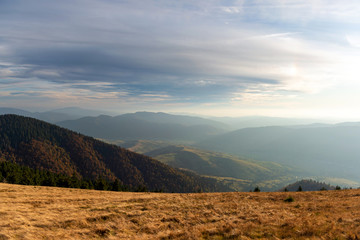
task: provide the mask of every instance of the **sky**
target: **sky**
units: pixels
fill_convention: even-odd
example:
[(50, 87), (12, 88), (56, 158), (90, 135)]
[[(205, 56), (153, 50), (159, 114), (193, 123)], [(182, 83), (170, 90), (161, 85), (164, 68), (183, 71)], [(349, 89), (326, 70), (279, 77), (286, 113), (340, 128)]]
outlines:
[(286, 117), (360, 119), (360, 2), (356, 0), (256, 0), (222, 1), (210, 0), (184, 1), (160, 0), (20, 0), (0, 0), (0, 106), (39, 111), (72, 106), (121, 112), (150, 111), (176, 112), (216, 116), (237, 116), (256, 115)]

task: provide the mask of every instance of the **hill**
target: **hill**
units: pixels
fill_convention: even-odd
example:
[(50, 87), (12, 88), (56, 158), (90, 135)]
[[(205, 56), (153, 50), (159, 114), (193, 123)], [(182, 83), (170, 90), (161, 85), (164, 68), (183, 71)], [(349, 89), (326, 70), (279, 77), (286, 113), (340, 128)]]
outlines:
[(233, 154), (262, 161), (270, 161), (279, 163), (285, 165), (302, 169), (302, 171), (310, 176), (328, 176), (338, 178), (343, 178), (360, 182), (360, 180), (357, 169), (360, 168), (360, 148), (357, 146), (360, 141), (360, 126), (344, 126), (332, 125), (328, 127), (272, 127), (250, 128), (239, 130), (213, 137), (196, 145), (196, 147)]
[(30, 116), (34, 113), (31, 113), (31, 112), (20, 109), (14, 108), (0, 107), (0, 115), (9, 114), (14, 114), (24, 116)]
[(96, 179), (100, 177), (110, 181), (119, 179), (123, 185), (134, 186), (144, 186), (151, 190), (163, 190), (169, 192), (192, 192), (201, 189), (205, 191), (211, 191), (220, 190), (216, 185), (216, 181), (200, 177), (194, 174), (177, 170), (166, 165), (149, 157), (126, 150), (117, 146), (104, 143), (100, 141), (36, 119), (14, 115), (2, 115), (0, 118), (0, 159), (17, 163), (35, 169), (43, 169), (71, 176), (73, 175), (81, 178)]
[(310, 191), (329, 190), (334, 190), (337, 188), (333, 186), (323, 182), (320, 182), (309, 179), (304, 179), (288, 185), (280, 190), (281, 191), (285, 191), (285, 189), (288, 191), (299, 191), (299, 187), (301, 190), (302, 191)]
[(141, 139), (148, 140), (159, 140), (187, 142), (192, 142), (201, 140), (220, 133), (224, 133), (224, 130), (213, 126), (213, 121), (192, 117), (165, 114), (161, 113), (137, 113), (135, 114), (125, 114), (114, 117), (103, 115), (96, 117), (86, 117), (74, 120), (59, 122), (58, 125), (93, 137), (105, 139), (120, 140), (137, 140)]
[(144, 154), (160, 148), (169, 147), (167, 146), (172, 146), (169, 142), (163, 141), (140, 140), (130, 140), (132, 141), (115, 142), (115, 144), (116, 144), (128, 149), (128, 150), (142, 154)]
[[(235, 190), (240, 191), (246, 191), (259, 184), (266, 190), (274, 190), (276, 187), (281, 185), (281, 179), (288, 181), (294, 169), (288, 168), (272, 162), (260, 162), (241, 159), (241, 158), (227, 154), (197, 149), (185, 146), (168, 146), (144, 153), (146, 155), (154, 158), (173, 167), (190, 170), (198, 174), (218, 177), (233, 178), (242, 180), (246, 180), (246, 184), (239, 185)], [(277, 182), (275, 186), (271, 186), (271, 180), (276, 180)], [(268, 181), (267, 186), (260, 183)]]
[[(0, 183), (0, 206), (1, 224), (0, 239), (181, 239), (341, 239), (354, 240), (360, 238), (360, 190), (323, 191), (287, 193), (283, 192), (267, 193), (204, 193), (182, 194), (110, 192), (89, 190), (11, 185)], [(291, 197), (293, 202), (283, 201)]]
[(286, 167), (280, 164), (272, 162), (262, 162), (238, 157), (233, 155), (195, 148), (183, 145), (173, 145), (168, 142), (143, 140), (136, 140), (123, 142), (113, 141), (112, 143), (117, 144), (130, 150), (139, 153), (152, 157), (168, 165), (173, 167), (191, 171), (201, 175), (214, 178), (226, 185), (234, 191), (247, 191), (257, 186), (261, 186), (261, 190), (270, 191), (277, 190), (282, 186), (297, 179), (293, 176), (299, 176), (297, 169)]

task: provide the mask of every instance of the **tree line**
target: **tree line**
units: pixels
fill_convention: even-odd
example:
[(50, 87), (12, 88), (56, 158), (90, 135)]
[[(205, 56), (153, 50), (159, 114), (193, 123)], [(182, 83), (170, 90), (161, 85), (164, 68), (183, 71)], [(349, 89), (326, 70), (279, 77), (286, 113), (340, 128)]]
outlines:
[[(108, 181), (103, 178), (98, 178), (94, 181), (90, 179), (81, 179), (75, 176), (69, 176), (62, 174), (58, 174), (45, 170), (32, 169), (32, 168), (15, 163), (6, 161), (2, 161), (4, 162), (0, 162), (0, 182), (8, 183), (13, 184), (28, 185), (43, 186), (48, 186), (70, 188), (93, 189), (97, 190), (118, 191), (126, 191), (145, 192), (149, 190), (144, 186), (139, 186), (135, 188), (124, 185), (117, 179), (112, 182)], [(157, 192), (161, 192), (161, 188), (160, 190), (156, 190)]]

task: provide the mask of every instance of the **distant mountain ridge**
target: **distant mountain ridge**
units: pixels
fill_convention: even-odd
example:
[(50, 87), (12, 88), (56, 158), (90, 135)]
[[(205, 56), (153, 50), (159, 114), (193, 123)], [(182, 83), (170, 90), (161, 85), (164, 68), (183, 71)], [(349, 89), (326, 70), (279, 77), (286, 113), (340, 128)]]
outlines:
[(304, 126), (316, 123), (320, 121), (317, 119), (311, 119), (289, 118), (280, 117), (258, 116), (244, 116), (242, 117), (211, 117), (210, 119), (224, 123), (228, 126), (233, 130), (248, 128), (266, 127), (271, 126), (296, 126), (300, 125)]
[(9, 114), (14, 114), (22, 116), (30, 117), (45, 121), (51, 123), (56, 123), (62, 121), (68, 120), (72, 120), (87, 116), (96, 116), (106, 113), (102, 111), (91, 110), (74, 107), (64, 108), (60, 109), (56, 109), (48, 111), (40, 112), (33, 112), (27, 111), (20, 109), (12, 108), (0, 107), (0, 115)]
[(243, 129), (212, 137), (197, 144), (196, 147), (233, 154), (262, 161), (269, 161), (276, 162), (290, 166), (300, 168), (315, 176), (327, 176), (350, 179), (359, 182), (360, 178), (357, 171), (360, 167), (360, 150), (359, 146), (360, 138), (360, 127), (355, 124), (351, 124), (354, 126), (343, 126), (340, 124), (327, 127), (304, 127), (300, 128), (290, 127), (271, 127), (251, 128)]
[(31, 112), (20, 109), (14, 108), (0, 107), (0, 115), (9, 114), (14, 114), (22, 116), (31, 116), (32, 114)]
[(225, 129), (229, 127), (225, 124), (221, 122), (205, 118), (197, 117), (193, 116), (181, 115), (170, 114), (162, 112), (147, 112), (143, 111), (145, 112), (140, 112), (123, 114), (122, 116), (128, 116), (136, 119), (159, 123), (168, 124), (168, 123), (175, 124), (180, 124), (185, 126), (189, 126), (206, 125), (222, 129)]
[(88, 135), (98, 138), (106, 139), (125, 140), (137, 140), (141, 139), (148, 140), (159, 140), (191, 142), (198, 141), (205, 138), (225, 132), (224, 130), (213, 126), (222, 124), (210, 120), (186, 116), (172, 115), (161, 113), (156, 113), (140, 112), (142, 113), (127, 114), (111, 117), (112, 116), (103, 115), (96, 117), (86, 117), (79, 119), (60, 122), (57, 124), (63, 127)]
[(130, 186), (145, 186), (150, 190), (161, 189), (167, 192), (192, 192), (200, 190), (206, 191), (227, 190), (215, 182), (215, 180), (203, 178), (191, 173), (177, 170), (146, 156), (134, 153), (114, 145), (107, 144), (97, 140), (36, 119), (14, 115), (2, 115), (0, 118), (0, 160), (5, 161), (10, 161), (31, 167), (35, 169), (45, 169), (57, 173), (93, 179), (101, 177), (111, 181), (118, 179), (124, 184)]

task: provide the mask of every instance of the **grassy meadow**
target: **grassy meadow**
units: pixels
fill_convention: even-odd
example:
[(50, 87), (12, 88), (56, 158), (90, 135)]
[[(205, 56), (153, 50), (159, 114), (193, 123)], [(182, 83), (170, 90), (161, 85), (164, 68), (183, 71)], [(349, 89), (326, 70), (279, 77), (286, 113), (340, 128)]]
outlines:
[(0, 239), (158, 239), (314, 239), (358, 239), (360, 235), (360, 190), (322, 191), (317, 192), (277, 193), (205, 193), (183, 194), (108, 192), (101, 191), (47, 187), (13, 185), (0, 183)]

